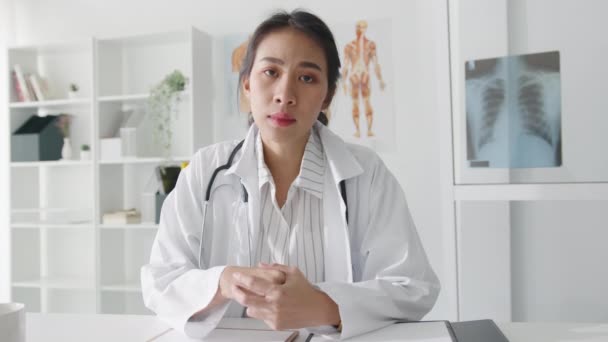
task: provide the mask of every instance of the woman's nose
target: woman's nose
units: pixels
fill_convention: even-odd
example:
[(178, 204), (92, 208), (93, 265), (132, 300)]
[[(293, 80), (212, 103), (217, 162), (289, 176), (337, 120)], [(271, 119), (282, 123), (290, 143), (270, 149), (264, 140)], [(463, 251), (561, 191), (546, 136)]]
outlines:
[(274, 102), (278, 104), (283, 104), (291, 106), (296, 104), (296, 98), (295, 93), (292, 82), (288, 78), (284, 78), (280, 83), (276, 89), (276, 92), (274, 98)]

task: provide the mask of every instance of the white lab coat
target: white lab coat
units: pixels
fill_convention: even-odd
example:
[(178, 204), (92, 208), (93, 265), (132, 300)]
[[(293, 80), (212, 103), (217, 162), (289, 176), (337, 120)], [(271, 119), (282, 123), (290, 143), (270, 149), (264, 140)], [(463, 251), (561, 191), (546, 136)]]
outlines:
[[(327, 159), (323, 199), (324, 219), (325, 282), (315, 284), (338, 304), (343, 327), (341, 335), (335, 337), (346, 338), (386, 326), (397, 320), (419, 320), (433, 307), (439, 292), (439, 282), (428, 261), (416, 231), (401, 187), (378, 156), (367, 148), (346, 143), (324, 126), (316, 122)], [(159, 229), (151, 251), (150, 263), (142, 268), (141, 277), (145, 305), (171, 326), (191, 337), (202, 337), (212, 330), (223, 316), (240, 316), (244, 310), (234, 301), (215, 308), (205, 316), (195, 314), (208, 305), (216, 293), (221, 273), (226, 265), (249, 266), (260, 228), (260, 208), (257, 165), (254, 149), (257, 128), (253, 125), (231, 167), (217, 176), (213, 186), (214, 191), (207, 207), (202, 252), (200, 247), (205, 193), (211, 175), (216, 168), (225, 164), (237, 142), (225, 142), (203, 148), (195, 154), (190, 164), (180, 175), (176, 186), (164, 202)], [(346, 184), (349, 220), (348, 227), (345, 218), (345, 206), (340, 194), (339, 183), (343, 179)], [(248, 203), (243, 201), (242, 185), (248, 191)]]

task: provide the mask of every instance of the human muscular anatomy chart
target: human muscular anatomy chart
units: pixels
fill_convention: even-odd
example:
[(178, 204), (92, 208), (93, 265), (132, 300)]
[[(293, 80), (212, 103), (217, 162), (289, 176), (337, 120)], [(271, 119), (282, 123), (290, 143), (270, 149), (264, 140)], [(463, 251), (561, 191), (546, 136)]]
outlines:
[(468, 61), (465, 66), (466, 74), (465, 88), (466, 94), (467, 158), (471, 167), (511, 168), (557, 167), (562, 165), (561, 104), (561, 91), (559, 53), (555, 52), (542, 53), (472, 61)]
[(330, 128), (348, 142), (360, 144), (379, 150), (394, 150), (395, 144), (394, 82), (393, 49), (392, 21), (388, 19), (377, 19), (355, 18), (351, 21), (336, 25), (332, 27), (338, 47), (341, 61), (340, 80), (332, 105), (326, 113), (330, 116)]
[(372, 129), (373, 117), (373, 110), (370, 100), (371, 93), (370, 84), (370, 64), (373, 64), (375, 74), (379, 82), (379, 88), (383, 91), (386, 85), (382, 78), (381, 69), (377, 55), (376, 43), (365, 36), (368, 25), (366, 20), (361, 20), (356, 23), (356, 38), (350, 42), (345, 46), (343, 54), (342, 82), (345, 95), (349, 94), (352, 99), (352, 116), (355, 128), (354, 137), (360, 137), (360, 127), (359, 123), (360, 111), (359, 105), (360, 97), (364, 105), (365, 116), (367, 120), (367, 136), (375, 136)]

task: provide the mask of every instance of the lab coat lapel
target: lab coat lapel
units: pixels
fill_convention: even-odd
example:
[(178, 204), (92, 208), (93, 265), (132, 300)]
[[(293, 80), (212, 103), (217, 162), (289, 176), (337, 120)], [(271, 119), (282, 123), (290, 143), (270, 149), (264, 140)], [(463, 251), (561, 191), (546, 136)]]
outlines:
[(353, 282), (350, 236), (345, 216), (346, 208), (339, 191), (339, 182), (354, 177), (362, 173), (363, 169), (341, 139), (320, 123), (316, 123), (323, 146), (326, 158), (325, 185), (323, 202), (324, 206), (324, 230), (325, 272), (325, 281), (348, 282)]
[[(239, 237), (238, 242), (228, 253), (238, 255), (238, 265), (247, 266), (254, 266), (249, 264), (253, 259), (255, 251), (254, 247), (259, 235), (260, 211), (260, 199), (258, 184), (258, 176), (257, 163), (255, 155), (255, 139), (257, 132), (257, 127), (253, 124), (249, 130), (240, 153), (231, 167), (226, 171), (226, 175), (234, 174), (240, 178), (240, 182), (239, 187), (244, 186), (248, 194), (248, 203), (243, 203), (241, 206), (248, 204), (248, 208), (242, 206), (238, 212), (237, 219), (239, 223), (235, 227), (240, 230), (237, 233)], [(239, 203), (242, 203), (242, 199), (238, 199)], [(247, 214), (247, 218), (241, 217)], [(248, 227), (249, 232), (245, 231)]]

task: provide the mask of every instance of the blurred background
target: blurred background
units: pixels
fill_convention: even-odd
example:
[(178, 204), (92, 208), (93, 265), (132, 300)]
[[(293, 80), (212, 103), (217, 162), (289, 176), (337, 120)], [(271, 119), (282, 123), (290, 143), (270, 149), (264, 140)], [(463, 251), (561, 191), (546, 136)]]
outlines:
[(351, 116), (354, 99), (341, 91), (332, 105), (330, 127), (349, 142), (363, 144), (377, 151), (402, 185), (427, 254), (442, 283), (442, 294), (427, 319), (465, 320), (489, 317), (500, 321), (608, 321), (608, 273), (603, 262), (608, 259), (608, 154), (608, 120), (605, 105), (608, 47), (606, 38), (608, 3), (600, 0), (524, 0), (236, 1), (148, 1), (0, 0), (0, 62), (3, 80), (0, 87), (0, 186), (6, 190), (0, 192), (0, 302), (22, 301), (30, 312), (149, 314), (140, 297), (139, 268), (147, 261), (157, 227), (157, 214), (180, 169), (199, 148), (225, 139), (236, 139), (245, 135), (247, 105), (237, 103), (235, 63), (238, 69), (239, 49), (258, 23), (277, 9), (307, 8), (324, 19), (335, 33), (344, 64), (344, 48), (356, 38), (356, 23), (366, 22), (365, 36), (376, 43), (376, 60), (369, 66), (375, 137), (366, 135), (371, 125), (361, 116), (359, 138)]

